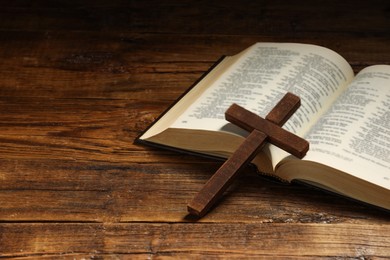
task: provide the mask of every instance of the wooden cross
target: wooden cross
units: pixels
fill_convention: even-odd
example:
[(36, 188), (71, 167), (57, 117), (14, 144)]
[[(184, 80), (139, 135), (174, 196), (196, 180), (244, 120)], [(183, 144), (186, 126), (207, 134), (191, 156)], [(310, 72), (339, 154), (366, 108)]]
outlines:
[(250, 134), (232, 155), (217, 171), (188, 205), (188, 210), (190, 214), (200, 217), (204, 216), (221, 196), (243, 168), (251, 162), (260, 149), (264, 146), (267, 141), (292, 154), (299, 158), (304, 157), (309, 148), (309, 143), (305, 140), (285, 130), (281, 127), (300, 106), (300, 98), (288, 92), (269, 113), (265, 119), (235, 104), (232, 105), (225, 113), (226, 120), (248, 131)]

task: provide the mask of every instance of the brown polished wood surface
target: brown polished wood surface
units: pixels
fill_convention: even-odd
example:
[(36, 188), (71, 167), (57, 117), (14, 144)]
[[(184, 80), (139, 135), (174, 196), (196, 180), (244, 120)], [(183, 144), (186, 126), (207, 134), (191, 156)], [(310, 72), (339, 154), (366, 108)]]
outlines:
[(7, 0), (1, 3), (0, 16), (0, 257), (61, 259), (104, 258), (108, 259), (137, 258), (244, 258), (301, 259), (322, 258), (385, 259), (390, 256), (390, 214), (320, 191), (298, 185), (285, 185), (261, 178), (250, 168), (235, 182), (219, 205), (198, 222), (187, 215), (186, 205), (223, 162), (135, 145), (133, 140), (215, 62), (223, 55), (232, 55), (259, 41), (312, 43), (329, 47), (344, 56), (357, 72), (366, 66), (374, 64), (390, 64), (390, 4), (386, 1), (248, 1), (101, 1), (39, 1)]

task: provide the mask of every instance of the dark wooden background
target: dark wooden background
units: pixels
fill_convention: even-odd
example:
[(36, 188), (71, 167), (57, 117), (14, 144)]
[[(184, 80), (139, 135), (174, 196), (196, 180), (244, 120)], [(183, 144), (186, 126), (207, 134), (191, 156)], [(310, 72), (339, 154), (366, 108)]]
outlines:
[(0, 9), (0, 258), (32, 258), (43, 257), (55, 259), (108, 258), (241, 258), (323, 258), (384, 259), (390, 256), (390, 214), (319, 191), (296, 185), (286, 186), (262, 179), (250, 169), (235, 183), (218, 206), (198, 223), (186, 215), (186, 205), (221, 163), (210, 160), (134, 145), (133, 141), (141, 132), (222, 55), (232, 55), (258, 41), (301, 42), (323, 45), (337, 51), (348, 60), (356, 72), (370, 64), (390, 64), (390, 3), (386, 1), (283, 1), (279, 0), (201, 1), (119, 1), (44, 1), (3, 0)]

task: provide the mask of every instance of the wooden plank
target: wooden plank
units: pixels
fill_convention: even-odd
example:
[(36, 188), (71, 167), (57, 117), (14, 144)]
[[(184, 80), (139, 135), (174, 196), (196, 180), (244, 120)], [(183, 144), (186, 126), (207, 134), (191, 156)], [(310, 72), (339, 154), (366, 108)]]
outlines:
[[(0, 179), (0, 221), (42, 222), (46, 221), (55, 222), (140, 222), (187, 222), (192, 220), (187, 215), (186, 205), (221, 164), (214, 162), (203, 162), (191, 157), (180, 160), (175, 156), (167, 157), (163, 156), (154, 163), (141, 162), (137, 159), (128, 158), (132, 163), (55, 160), (51, 159), (31, 160), (14, 159), (10, 160), (1, 160)], [(220, 223), (251, 223), (255, 222), (276, 223), (354, 223), (371, 225), (388, 224), (388, 216), (383, 212), (319, 191), (296, 185), (289, 186), (265, 180), (248, 170), (228, 191), (218, 207), (202, 221)]]
[(260, 223), (246, 224), (223, 224), (215, 225), (205, 224), (133, 223), (113, 224), (87, 223), (83, 224), (73, 223), (0, 223), (0, 239), (2, 246), (0, 257), (65, 256), (71, 257), (75, 254), (85, 254), (93, 256), (104, 255), (128, 256), (147, 255), (155, 257), (162, 256), (174, 257), (187, 255), (191, 253), (201, 257), (222, 257), (230, 254), (234, 257), (276, 257), (325, 258), (341, 256), (345, 258), (386, 258), (390, 249), (390, 245), (382, 242), (389, 241), (390, 226), (322, 224), (285, 224), (269, 223), (265, 225)]
[[(149, 1), (113, 2), (95, 1), (87, 1), (62, 4), (58, 3), (54, 4), (49, 1), (43, 1), (33, 6), (29, 5), (22, 1), (4, 6), (1, 11), (0, 15), (3, 19), (0, 29), (13, 30), (18, 30), (22, 28), (27, 31), (36, 30), (45, 31), (56, 30), (73, 31), (77, 30), (90, 31), (104, 31), (111, 30), (124, 31), (129, 29), (138, 32), (152, 32), (182, 34), (220, 34), (222, 29), (225, 35), (243, 34), (247, 35), (256, 34), (287, 34), (292, 36), (307, 32), (329, 32), (342, 31), (347, 34), (374, 34), (378, 31), (388, 30), (387, 8), (386, 1), (375, 0), (371, 2), (361, 1), (342, 1), (332, 0), (320, 5), (320, 12), (310, 0), (297, 1), (293, 4), (283, 1), (264, 1), (260, 2), (244, 0), (235, 5), (221, 1), (208, 2), (187, 0), (178, 2)], [(199, 19), (199, 17), (211, 17), (214, 19)], [(347, 16), (345, 10), (350, 10)], [(230, 26), (226, 26), (227, 21)]]
[[(195, 81), (222, 55), (233, 55), (258, 41), (297, 41), (290, 37), (279, 38), (270, 36), (246, 36), (234, 35), (227, 38), (223, 36), (214, 36), (211, 43), (208, 36), (196, 35), (187, 35), (177, 38), (167, 38), (162, 35), (108, 32), (103, 35), (93, 32), (50, 32), (50, 41), (44, 32), (0, 32), (7, 41), (0, 41), (0, 56), (2, 60), (0, 67), (3, 78), (0, 90), (0, 96), (48, 97), (53, 98), (72, 97), (83, 98), (117, 98), (143, 100), (168, 100), (172, 102)], [(317, 35), (316, 40), (310, 41), (303, 39), (299, 41), (323, 45), (337, 51), (353, 64), (356, 72), (367, 65), (378, 64), (388, 64), (390, 43), (387, 37), (371, 37), (367, 38), (332, 35)], [(76, 40), (79, 44), (73, 44)]]

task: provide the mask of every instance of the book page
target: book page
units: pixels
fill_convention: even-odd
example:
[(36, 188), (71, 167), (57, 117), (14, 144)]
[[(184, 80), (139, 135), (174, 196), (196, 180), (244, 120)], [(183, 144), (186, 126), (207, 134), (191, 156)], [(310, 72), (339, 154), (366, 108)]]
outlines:
[(350, 86), (340, 97), (324, 116), (322, 117), (305, 138), (310, 142), (310, 149), (304, 159), (317, 162), (337, 169), (386, 188), (390, 190), (390, 66), (384, 65), (378, 65), (369, 67), (361, 71)]
[(296, 134), (302, 136), (313, 123), (318, 116), (325, 110), (344, 89), (343, 89), (353, 78), (353, 72), (349, 64), (338, 54), (323, 47), (305, 44), (285, 43), (258, 43), (253, 46), (210, 87), (177, 119), (172, 128), (181, 128), (217, 131), (229, 131), (245, 136), (246, 133), (228, 123), (224, 118), (224, 113), (232, 103), (236, 103), (261, 116), (265, 117), (275, 104), (283, 97), (286, 92), (292, 92), (300, 97), (302, 105), (298, 110), (283, 127)]

